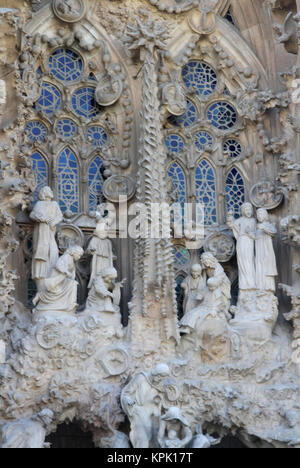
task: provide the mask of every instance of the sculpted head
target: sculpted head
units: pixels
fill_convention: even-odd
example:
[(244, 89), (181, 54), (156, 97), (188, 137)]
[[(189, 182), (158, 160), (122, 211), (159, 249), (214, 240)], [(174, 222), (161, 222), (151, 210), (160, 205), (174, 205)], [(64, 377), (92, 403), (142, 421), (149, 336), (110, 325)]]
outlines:
[(160, 382), (163, 378), (171, 375), (171, 373), (170, 369), (168, 365), (163, 363), (160, 363), (153, 369), (151, 373), (152, 379), (153, 382), (157, 384), (160, 383)]
[(116, 269), (112, 267), (113, 268), (105, 268), (101, 273), (102, 278), (106, 281), (113, 281), (117, 279), (118, 274)]
[(74, 261), (78, 261), (84, 254), (84, 253), (83, 249), (79, 246), (71, 246), (67, 251), (67, 253), (73, 257)]
[(52, 189), (50, 187), (46, 186), (47, 187), (43, 187), (39, 192), (39, 194), (38, 196), (40, 201), (49, 201), (53, 199), (54, 197)]
[(194, 264), (191, 269), (191, 274), (194, 279), (196, 279), (200, 277), (202, 273), (202, 268), (200, 264)]
[(267, 210), (263, 208), (257, 210), (257, 218), (260, 223), (267, 221), (269, 218), (269, 214)]
[(244, 203), (241, 208), (242, 217), (243, 216), (249, 218), (253, 217), (254, 212), (253, 207), (251, 203)]
[(108, 235), (107, 226), (106, 222), (100, 221), (101, 222), (97, 223), (96, 230), (95, 232), (97, 236), (98, 237), (103, 240), (108, 238)]
[(203, 253), (201, 257), (202, 264), (204, 268), (216, 268), (218, 264), (218, 263), (217, 259), (209, 252), (205, 252), (207, 253)]

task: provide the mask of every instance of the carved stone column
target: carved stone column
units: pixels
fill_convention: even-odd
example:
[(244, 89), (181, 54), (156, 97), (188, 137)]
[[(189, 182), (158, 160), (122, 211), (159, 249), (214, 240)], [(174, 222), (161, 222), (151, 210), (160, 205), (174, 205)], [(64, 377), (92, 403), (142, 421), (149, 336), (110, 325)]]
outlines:
[[(154, 360), (163, 360), (174, 355), (175, 344), (179, 339), (173, 263), (172, 244), (170, 238), (150, 238), (150, 226), (146, 237), (137, 239), (135, 249), (135, 273), (134, 288), (130, 321), (130, 331), (133, 349), (136, 357), (142, 357), (146, 355), (153, 355)], [(142, 74), (142, 99), (139, 154), (137, 184), (137, 202), (143, 204), (147, 219), (151, 223), (151, 207), (153, 203), (166, 203), (167, 197), (165, 168), (167, 157), (163, 141), (158, 95), (157, 72), (157, 61), (159, 52), (165, 48), (166, 28), (163, 23), (152, 20), (148, 18), (142, 23), (138, 18), (136, 24), (128, 26), (127, 33), (130, 49), (140, 54), (140, 59), (143, 63)], [(147, 335), (147, 341), (141, 338)]]

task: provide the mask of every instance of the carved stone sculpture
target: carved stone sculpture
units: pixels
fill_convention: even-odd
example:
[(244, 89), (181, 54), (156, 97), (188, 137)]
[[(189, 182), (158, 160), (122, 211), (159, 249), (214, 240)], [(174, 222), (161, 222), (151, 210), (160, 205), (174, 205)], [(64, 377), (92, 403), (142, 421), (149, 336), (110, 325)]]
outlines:
[(56, 16), (61, 20), (65, 22), (71, 23), (78, 22), (84, 16), (85, 12), (85, 4), (83, 0), (53, 0), (53, 10)]
[(42, 287), (43, 280), (49, 276), (58, 259), (59, 253), (55, 238), (56, 230), (57, 225), (63, 220), (63, 216), (57, 202), (53, 201), (53, 193), (50, 187), (43, 187), (39, 193), (39, 199), (29, 217), (36, 223), (34, 228), (33, 241), (32, 277), (36, 282), (38, 289)]
[(255, 246), (256, 258), (256, 285), (259, 290), (275, 292), (276, 288), (275, 282), (275, 278), (278, 274), (272, 238), (277, 234), (277, 230), (273, 224), (269, 222), (269, 216), (267, 210), (262, 208), (257, 211), (257, 216), (258, 222), (257, 226)]
[(239, 284), (240, 290), (252, 290), (256, 289), (255, 257), (255, 245), (256, 225), (256, 221), (253, 215), (253, 208), (250, 203), (246, 203), (241, 207), (242, 217), (234, 221), (232, 213), (229, 213), (227, 223), (229, 228), (233, 230), (234, 235), (237, 241), (237, 256), (239, 272)]
[(43, 312), (74, 313), (77, 306), (77, 288), (78, 284), (75, 279), (76, 273), (75, 263), (81, 258), (84, 252), (80, 246), (75, 246), (70, 248), (69, 248), (63, 256), (59, 258), (50, 276), (44, 280), (43, 286), (39, 291), (33, 301), (35, 307), (34, 312), (35, 314)]
[(170, 407), (166, 413), (160, 418), (160, 425), (159, 429), (158, 440), (160, 447), (165, 448), (185, 448), (192, 438), (192, 432), (189, 426), (188, 422), (183, 416), (180, 409), (177, 407)]
[(231, 284), (221, 265), (218, 262), (211, 253), (204, 253), (201, 258), (203, 269), (207, 277), (207, 288), (202, 298), (200, 305), (194, 309), (190, 310), (185, 314), (180, 323), (181, 327), (181, 332), (188, 333), (194, 330), (198, 330), (201, 328), (201, 324), (206, 318), (208, 316), (216, 317), (220, 314), (225, 317), (228, 312), (231, 298)]
[(277, 208), (282, 202), (284, 197), (283, 193), (279, 191), (277, 186), (273, 182), (269, 181), (263, 181), (254, 185), (251, 189), (250, 194), (250, 198), (253, 205), (258, 208), (264, 208), (270, 210)]
[(106, 221), (101, 217), (97, 224), (94, 234), (88, 246), (87, 253), (93, 256), (92, 262), (91, 273), (90, 281), (88, 286), (89, 290), (93, 285), (94, 281), (101, 273), (104, 269), (113, 267), (113, 258), (112, 243), (110, 239), (108, 239), (108, 226)]
[(116, 283), (117, 271), (113, 268), (106, 268), (94, 279), (88, 296), (86, 309), (86, 313), (95, 312), (100, 316), (101, 321), (105, 327), (112, 328), (113, 334), (117, 334), (117, 336), (122, 336), (122, 330), (120, 310), (121, 288), (124, 282)]
[(157, 443), (157, 438), (159, 427), (159, 420), (161, 413), (161, 403), (158, 388), (162, 379), (170, 375), (170, 370), (168, 366), (164, 364), (160, 364), (149, 374), (142, 372), (133, 377), (129, 383), (122, 391), (121, 400), (122, 407), (130, 421), (130, 439), (134, 448), (144, 448), (155, 447)]
[(202, 431), (202, 424), (198, 423), (196, 431), (197, 433), (192, 442), (192, 448), (196, 449), (200, 449), (209, 448), (214, 445), (218, 444), (221, 440), (222, 439), (216, 439), (208, 434), (204, 435)]
[(202, 266), (199, 264), (194, 264), (191, 269), (191, 274), (182, 282), (181, 286), (184, 291), (184, 302), (183, 306), (185, 315), (189, 311), (193, 310), (203, 299), (203, 294), (206, 287), (206, 273), (202, 271)]
[(37, 416), (30, 419), (22, 419), (3, 425), (0, 431), (0, 447), (6, 449), (16, 448), (23, 449), (31, 449), (35, 448), (39, 449), (44, 448), (49, 448), (49, 444), (45, 444), (46, 431), (53, 419), (53, 411), (45, 409), (38, 414)]
[(95, 93), (95, 98), (98, 104), (105, 107), (110, 106), (116, 103), (120, 98), (122, 94), (123, 90), (123, 85), (120, 73), (116, 73), (112, 71), (106, 71), (100, 75), (98, 84)]

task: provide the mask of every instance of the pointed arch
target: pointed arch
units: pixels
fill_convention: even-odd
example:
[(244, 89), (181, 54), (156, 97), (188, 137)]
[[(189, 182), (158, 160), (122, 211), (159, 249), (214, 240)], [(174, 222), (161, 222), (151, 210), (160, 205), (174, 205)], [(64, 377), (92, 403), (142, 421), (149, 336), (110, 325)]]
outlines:
[[(173, 203), (179, 203), (183, 205), (186, 201), (186, 195), (187, 191), (185, 174), (182, 167), (178, 161), (174, 161), (169, 167), (167, 171), (168, 180), (170, 181), (170, 187), (168, 191), (170, 193)], [(172, 195), (174, 198), (173, 200)], [(171, 186), (172, 183), (172, 188)]]
[(104, 170), (103, 161), (100, 155), (96, 155), (92, 160), (89, 165), (88, 172), (88, 183), (89, 211), (95, 211), (100, 201), (104, 180), (103, 174)]
[(204, 225), (208, 226), (217, 223), (217, 209), (216, 186), (216, 177), (215, 172), (212, 166), (206, 159), (202, 159), (196, 166), (195, 175), (195, 184), (196, 200), (198, 204), (202, 205), (203, 215), (204, 221)]
[(77, 157), (70, 147), (65, 147), (61, 152), (58, 158), (57, 169), (58, 167), (58, 196), (60, 207), (62, 211), (75, 214), (79, 212), (79, 167)]
[(234, 166), (227, 174), (226, 179), (226, 185), (225, 189), (226, 193), (226, 207), (227, 211), (233, 211), (235, 217), (238, 218), (240, 215), (240, 209), (245, 201), (245, 185), (244, 180), (241, 174), (238, 169)]
[(48, 164), (45, 157), (39, 151), (35, 151), (35, 152), (31, 154), (32, 168), (33, 171), (36, 177), (36, 181), (37, 183), (36, 188), (33, 195), (34, 197), (34, 201), (35, 203), (38, 199), (38, 194), (41, 188), (42, 188), (48, 185)]

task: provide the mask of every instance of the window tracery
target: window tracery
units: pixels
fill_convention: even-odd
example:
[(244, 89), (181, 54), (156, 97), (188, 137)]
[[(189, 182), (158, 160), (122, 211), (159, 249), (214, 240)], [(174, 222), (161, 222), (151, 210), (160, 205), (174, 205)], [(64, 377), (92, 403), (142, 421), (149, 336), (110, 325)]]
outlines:
[(233, 168), (227, 176), (226, 181), (226, 199), (227, 211), (233, 211), (235, 217), (238, 218), (240, 215), (240, 209), (242, 205), (245, 201), (245, 190), (244, 181), (241, 175), (237, 169)]
[(72, 106), (74, 111), (78, 116), (88, 118), (86, 119), (91, 119), (96, 116), (100, 112), (100, 108), (96, 102), (95, 97), (95, 88), (86, 86), (88, 87), (83, 87), (78, 89), (73, 93), (72, 98)]
[(74, 214), (78, 213), (79, 209), (79, 174), (77, 158), (71, 149), (67, 147), (62, 152), (59, 157), (58, 162), (58, 186), (59, 202), (61, 210), (69, 214)]
[(73, 82), (77, 81), (80, 77), (82, 73), (83, 69), (83, 61), (81, 57), (76, 53), (73, 50), (61, 48), (51, 54), (49, 58), (48, 63), (49, 70), (55, 78), (63, 82)]
[(184, 173), (180, 165), (176, 161), (168, 168), (168, 177), (172, 185), (171, 190), (172, 192), (170, 193), (172, 201), (177, 203), (184, 204), (186, 200), (186, 181)]
[(204, 225), (211, 225), (217, 223), (217, 216), (216, 193), (216, 184), (215, 173), (212, 167), (209, 162), (204, 159), (197, 165), (195, 174), (196, 190), (196, 199), (197, 203), (201, 204), (203, 208), (204, 218)]
[(35, 120), (28, 123), (25, 129), (30, 141), (34, 143), (36, 142), (41, 143), (46, 140), (48, 133), (47, 127), (41, 122), (37, 120)]
[(102, 188), (104, 181), (103, 173), (104, 171), (103, 162), (100, 156), (96, 156), (89, 166), (88, 180), (89, 190), (89, 207), (90, 211), (96, 210), (98, 204), (99, 204), (101, 192), (102, 192)]
[(62, 98), (61, 94), (58, 88), (52, 84), (47, 82), (43, 82), (40, 96), (35, 105), (36, 110), (43, 112), (47, 115), (51, 115), (58, 110), (61, 104)]
[(187, 101), (187, 109), (185, 113), (180, 116), (172, 116), (168, 118), (170, 124), (177, 127), (183, 126), (184, 127), (189, 127), (193, 125), (196, 121), (197, 117), (197, 110), (195, 105), (192, 101), (188, 100)]
[(226, 131), (232, 128), (236, 125), (238, 119), (237, 112), (232, 105), (225, 101), (219, 101), (210, 105), (207, 110), (207, 117), (212, 126), (213, 126), (217, 129), (222, 131)]
[(34, 194), (34, 201), (37, 201), (38, 197), (38, 193), (41, 188), (48, 185), (48, 166), (46, 161), (42, 154), (36, 151), (31, 156), (32, 165), (32, 169), (36, 177), (36, 181), (37, 185)]
[(165, 143), (166, 146), (168, 151), (174, 153), (182, 153), (184, 146), (184, 142), (182, 138), (179, 135), (175, 134), (171, 134), (166, 138)]
[(212, 95), (215, 91), (218, 83), (216, 71), (209, 65), (204, 62), (196, 61), (191, 61), (183, 68), (182, 73), (183, 80), (187, 88), (194, 90), (199, 97), (206, 97)]
[(213, 137), (212, 136), (209, 132), (205, 131), (199, 131), (201, 132), (197, 132), (194, 136), (194, 141), (196, 146), (199, 151), (202, 151), (208, 148), (212, 148), (214, 141)]
[(57, 132), (61, 138), (65, 140), (69, 140), (75, 137), (78, 131), (77, 126), (71, 119), (67, 118), (63, 119), (61, 119), (57, 122), (56, 129)]
[(230, 158), (235, 158), (239, 157), (242, 153), (242, 146), (240, 142), (238, 140), (234, 139), (229, 139), (225, 141), (223, 145), (223, 149), (224, 153), (229, 155)]

